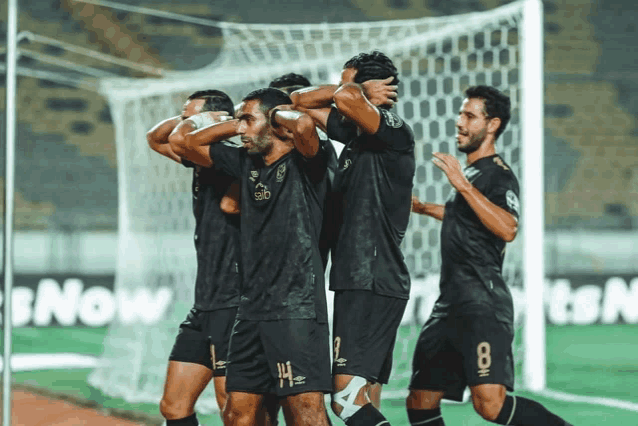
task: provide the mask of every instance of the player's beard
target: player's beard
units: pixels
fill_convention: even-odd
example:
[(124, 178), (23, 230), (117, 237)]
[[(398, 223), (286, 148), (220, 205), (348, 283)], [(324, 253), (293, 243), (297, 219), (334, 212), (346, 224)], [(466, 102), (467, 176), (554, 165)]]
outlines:
[(263, 155), (267, 154), (270, 150), (272, 143), (269, 132), (267, 127), (264, 127), (264, 129), (258, 133), (256, 137), (252, 138), (246, 137), (242, 137), (242, 141), (244, 144), (248, 144), (247, 149), (248, 153), (259, 153)]
[(487, 131), (487, 128), (483, 128), (478, 134), (469, 134), (469, 142), (459, 144), (458, 147), (459, 151), (464, 152), (462, 153), (468, 154), (474, 152), (480, 148), (485, 139)]

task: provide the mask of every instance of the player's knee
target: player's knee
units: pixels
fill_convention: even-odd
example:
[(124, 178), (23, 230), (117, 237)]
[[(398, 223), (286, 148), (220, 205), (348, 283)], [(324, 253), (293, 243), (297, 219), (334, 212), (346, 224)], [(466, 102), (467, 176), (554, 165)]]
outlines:
[(481, 395), (473, 395), (472, 400), (475, 411), (483, 418), (488, 421), (494, 421), (498, 416), (501, 410), (503, 404), (503, 400), (495, 396)]
[(246, 415), (242, 411), (237, 409), (230, 404), (226, 404), (223, 413), (223, 421), (224, 425), (242, 426), (246, 425), (247, 426), (251, 424), (250, 420), (248, 420)]
[(443, 392), (438, 392), (418, 390), (411, 390), (406, 400), (406, 409), (429, 410), (433, 409), (440, 408), (442, 397), (443, 399)]
[(163, 417), (168, 420), (172, 420), (179, 419), (187, 417), (192, 414), (192, 407), (185, 403), (181, 401), (175, 401), (164, 398), (160, 401), (160, 411)]
[(367, 384), (367, 380), (361, 377), (354, 376), (346, 383), (335, 381), (335, 391), (332, 396), (331, 408), (335, 414), (345, 421), (349, 418), (368, 402), (365, 393)]

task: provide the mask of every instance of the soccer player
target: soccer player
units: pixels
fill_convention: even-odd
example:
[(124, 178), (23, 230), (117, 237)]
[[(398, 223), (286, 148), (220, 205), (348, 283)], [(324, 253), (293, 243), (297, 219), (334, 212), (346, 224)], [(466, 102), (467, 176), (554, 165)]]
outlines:
[(514, 384), (514, 368), (511, 346), (513, 339), (513, 304), (510, 292), (501, 274), (506, 243), (512, 241), (517, 233), (519, 210), (519, 184), (512, 170), (495, 151), (495, 142), (505, 129), (510, 119), (510, 98), (492, 87), (478, 86), (467, 89), (456, 124), (458, 149), (467, 155), (467, 167), (463, 170), (458, 160), (449, 154), (434, 153), (433, 161), (446, 175), (454, 189), (446, 205), (424, 203), (413, 197), (412, 211), (442, 220), (440, 295), (419, 336), (413, 360), (413, 372), (407, 404), (408, 417), (412, 425), (444, 426), (439, 404), (443, 398), (461, 401), (465, 387), (469, 385), (474, 408), (484, 419), (501, 425), (568, 425), (564, 420), (546, 410), (541, 404), (525, 398), (508, 395)]
[(338, 236), (332, 255), (330, 288), (335, 291), (333, 332), (334, 349), (332, 409), (348, 426), (387, 424), (387, 420), (379, 411), (381, 384), (388, 383), (396, 334), (409, 296), (410, 280), (400, 247), (409, 219), (413, 176), (415, 171), (414, 138), (411, 128), (391, 110), (397, 97), (398, 72), (392, 61), (382, 53), (377, 51), (357, 55), (345, 63), (340, 86), (329, 85), (295, 91), (292, 96), (296, 110), (315, 109), (318, 123), (327, 129), (328, 137), (345, 143), (335, 178), (335, 190), (341, 195)]
[[(241, 181), (241, 255), (243, 275), (240, 303), (232, 334), (228, 359), (227, 384), (228, 400), (224, 413), (224, 420), (226, 425), (252, 425), (265, 394), (278, 394), (288, 423), (299, 425), (327, 425), (328, 421), (322, 394), (331, 391), (329, 337), (322, 265), (318, 244), (326, 186), (326, 155), (317, 135), (313, 120), (305, 114), (290, 109), (290, 97), (279, 89), (266, 88), (252, 92), (245, 97), (239, 107), (235, 119), (212, 125), (195, 132), (185, 142), (185, 157), (204, 163), (210, 162)], [(245, 147), (237, 149), (218, 142), (239, 134)]]
[(239, 247), (239, 217), (221, 213), (220, 204), (228, 210), (235, 208), (237, 200), (225, 195), (235, 179), (218, 169), (201, 167), (183, 159), (169, 141), (169, 135), (180, 125), (197, 126), (194, 116), (201, 120), (200, 112), (213, 111), (207, 117), (211, 124), (217, 118), (233, 115), (233, 103), (225, 93), (215, 90), (194, 92), (185, 103), (181, 115), (167, 119), (159, 123), (148, 132), (147, 139), (151, 148), (164, 156), (193, 169), (193, 181), (192, 185), (193, 209), (196, 224), (194, 237), (197, 256), (197, 273), (195, 287), (195, 303), (181, 327), (170, 356), (164, 392), (160, 405), (160, 411), (167, 421), (167, 426), (189, 426), (198, 424), (194, 410), (194, 406), (199, 396), (213, 378), (218, 406), (223, 410), (226, 398), (225, 378), (228, 344), (238, 305), (240, 277), (238, 271)]
[[(329, 139), (321, 128), (317, 130), (320, 140), (326, 151), (328, 156), (327, 170), (327, 187), (323, 218), (319, 244), (324, 268), (327, 266), (329, 252), (334, 246), (336, 239), (337, 232), (335, 225), (338, 220), (335, 215), (337, 211), (336, 206), (336, 197), (333, 190), (334, 184), (334, 178), (338, 165), (338, 152), (340, 153), (343, 148), (343, 144)], [(269, 87), (277, 88), (284, 91), (289, 95), (293, 92), (311, 86), (310, 81), (302, 75), (294, 73), (289, 73), (276, 78), (270, 82)], [(306, 109), (302, 112), (308, 113), (311, 117), (315, 111)]]

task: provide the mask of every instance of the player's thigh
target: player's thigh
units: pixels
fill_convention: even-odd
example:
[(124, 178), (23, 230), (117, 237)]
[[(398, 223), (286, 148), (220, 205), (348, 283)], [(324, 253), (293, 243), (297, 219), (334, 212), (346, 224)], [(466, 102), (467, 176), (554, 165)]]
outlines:
[(494, 384), (503, 385), (512, 392), (514, 384), (514, 366), (512, 350), (512, 344), (514, 336), (513, 324), (499, 321), (492, 316), (487, 314), (458, 317), (454, 319), (454, 328), (457, 333), (455, 337), (455, 345), (463, 354), (464, 373), (470, 387), (483, 384)]
[(370, 291), (353, 291), (340, 291), (335, 294), (333, 331), (334, 341), (334, 351), (333, 374), (344, 374), (362, 377), (372, 382), (387, 383), (392, 365), (392, 355), (397, 333), (406, 305), (406, 300), (377, 295)]
[(462, 354), (453, 347), (450, 337), (451, 332), (447, 318), (430, 317), (424, 325), (419, 335), (413, 356), (412, 369), (412, 375), (409, 387), (411, 392), (419, 392), (415, 402), (435, 399), (442, 394), (446, 398), (458, 401), (462, 401), (464, 391), (466, 384), (466, 379), (464, 375)]
[(282, 400), (282, 405), (286, 416), (287, 424), (302, 425), (322, 425), (327, 424), (327, 413), (324, 401), (324, 397), (322, 392), (307, 392), (288, 396)]
[(214, 375), (210, 369), (199, 364), (174, 361), (169, 361), (164, 390), (164, 394), (162, 399), (166, 405), (173, 406), (177, 405), (187, 410), (193, 407), (197, 399), (206, 387)]
[(281, 397), (302, 393), (313, 392), (331, 392), (332, 388), (330, 366), (329, 328), (327, 323), (320, 323), (313, 319), (289, 319), (291, 320), (263, 321), (259, 324), (270, 371), (274, 381), (274, 393)]
[(237, 319), (234, 324), (229, 346), (228, 359), (226, 370), (226, 388), (229, 395), (232, 391), (240, 392), (262, 394), (274, 392), (275, 381), (271, 373), (263, 344), (264, 340), (259, 325), (259, 321)]

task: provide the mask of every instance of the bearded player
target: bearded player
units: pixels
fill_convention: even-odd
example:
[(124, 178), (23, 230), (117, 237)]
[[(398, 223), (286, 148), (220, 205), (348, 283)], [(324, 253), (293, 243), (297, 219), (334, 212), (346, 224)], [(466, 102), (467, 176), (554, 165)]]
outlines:
[(413, 198), (413, 211), (442, 220), (440, 295), (419, 336), (413, 360), (413, 373), (406, 405), (411, 425), (441, 426), (445, 424), (441, 415), (440, 404), (443, 398), (461, 401), (466, 386), (470, 387), (472, 402), (477, 413), (490, 422), (503, 425), (564, 426), (569, 424), (533, 400), (508, 394), (514, 387), (514, 367), (511, 347), (514, 335), (513, 299), (501, 273), (506, 243), (512, 241), (517, 234), (519, 213), (519, 183), (510, 166), (495, 152), (495, 142), (505, 129), (510, 119), (510, 98), (491, 86), (477, 86), (467, 89), (456, 124), (458, 149), (467, 155), (467, 166), (464, 170), (456, 158), (448, 154), (434, 153), (433, 161), (446, 175), (454, 189), (446, 205), (425, 203)]
[[(280, 89), (266, 88), (249, 93), (239, 106), (236, 119), (211, 125), (195, 132), (188, 137), (183, 146), (185, 157), (203, 165), (214, 164), (241, 181), (241, 259), (243, 275), (239, 310), (233, 329), (228, 357), (227, 390), (229, 395), (224, 414), (226, 425), (252, 425), (266, 395), (273, 394), (279, 396), (288, 424), (307, 425), (328, 425), (323, 394), (330, 392), (330, 370), (329, 337), (322, 265), (318, 242), (326, 187), (326, 152), (320, 143), (313, 120), (305, 114), (290, 110), (290, 98)], [(240, 149), (229, 147), (221, 141), (240, 134), (244, 147)]]

